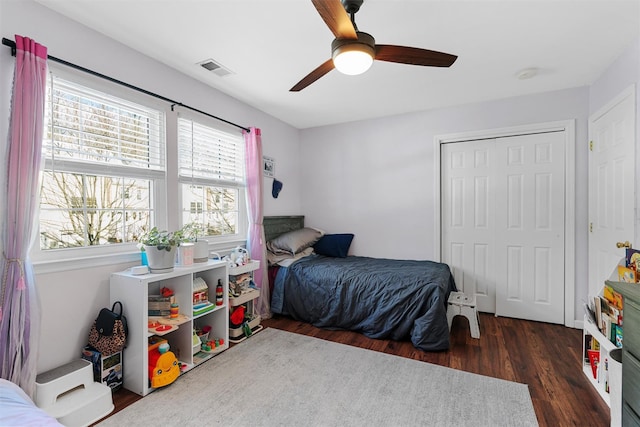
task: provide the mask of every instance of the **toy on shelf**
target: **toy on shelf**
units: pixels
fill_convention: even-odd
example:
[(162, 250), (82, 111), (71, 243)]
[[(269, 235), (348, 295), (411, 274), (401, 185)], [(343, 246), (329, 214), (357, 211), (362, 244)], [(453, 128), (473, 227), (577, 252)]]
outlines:
[(204, 303), (208, 303), (208, 286), (206, 282), (200, 277), (195, 277), (193, 280), (193, 305)]
[(170, 384), (176, 380), (180, 374), (180, 370), (177, 359), (174, 353), (169, 350), (169, 345), (167, 341), (158, 337), (149, 337), (148, 371), (151, 387), (157, 388), (165, 386)]
[(158, 320), (152, 319), (150, 318), (148, 322), (148, 331), (155, 334), (160, 335), (164, 335), (174, 330), (178, 329), (178, 325), (173, 325), (163, 324)]
[(250, 261), (249, 255), (246, 249), (241, 247), (237, 247), (228, 255), (222, 259), (227, 261), (230, 267), (242, 266)]
[(250, 272), (246, 272), (239, 275), (229, 275), (229, 292), (233, 297), (237, 297), (241, 295), (245, 291), (251, 287), (252, 283), (252, 276)]
[(232, 309), (232, 311), (230, 315), (230, 323), (231, 327), (239, 327), (244, 323), (245, 317), (245, 311), (246, 309), (244, 305), (240, 305)]
[(162, 287), (159, 294), (154, 295), (150, 294), (148, 296), (148, 316), (169, 316), (171, 313), (171, 308), (172, 304), (177, 303), (175, 294), (172, 289), (166, 287)]
[(220, 278), (216, 287), (216, 306), (222, 306), (224, 303), (224, 297), (222, 281)]
[(212, 329), (210, 325), (205, 325), (200, 329), (196, 329), (196, 333), (200, 339), (202, 343), (206, 343), (208, 340), (209, 334)]
[(203, 341), (201, 345), (201, 351), (205, 352), (206, 353), (215, 353), (222, 350), (225, 342), (223, 338), (217, 338), (219, 339), (214, 339), (207, 341)]

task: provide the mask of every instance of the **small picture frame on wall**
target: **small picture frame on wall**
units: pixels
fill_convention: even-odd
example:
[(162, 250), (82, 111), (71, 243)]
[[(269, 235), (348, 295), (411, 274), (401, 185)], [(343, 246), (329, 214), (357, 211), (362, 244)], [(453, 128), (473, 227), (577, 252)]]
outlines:
[(275, 159), (272, 158), (267, 156), (263, 156), (263, 172), (264, 176), (273, 178), (274, 176), (275, 178)]

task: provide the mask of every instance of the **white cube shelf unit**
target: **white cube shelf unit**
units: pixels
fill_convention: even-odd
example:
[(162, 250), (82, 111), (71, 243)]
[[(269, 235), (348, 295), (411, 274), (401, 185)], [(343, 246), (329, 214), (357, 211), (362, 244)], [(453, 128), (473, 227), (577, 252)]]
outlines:
[[(159, 295), (162, 287), (173, 289), (179, 307), (180, 319), (176, 329), (162, 335), (169, 343), (170, 349), (182, 364), (186, 366), (185, 372), (210, 359), (228, 348), (229, 315), (228, 304), (228, 268), (226, 262), (210, 260), (204, 263), (198, 263), (184, 267), (176, 266), (171, 273), (134, 275), (128, 271), (113, 273), (110, 280), (110, 302), (121, 301), (128, 321), (129, 334), (126, 347), (123, 354), (124, 388), (143, 396), (155, 390), (150, 385), (148, 371), (148, 337), (158, 334), (149, 331), (148, 295)], [(193, 331), (207, 325), (211, 327), (209, 338), (224, 338), (224, 344), (215, 352), (193, 354)], [(209, 297), (214, 304), (214, 308), (209, 312), (193, 316), (193, 280), (196, 276), (201, 278), (207, 283)], [(216, 285), (221, 281), (224, 290), (223, 305), (215, 306)]]

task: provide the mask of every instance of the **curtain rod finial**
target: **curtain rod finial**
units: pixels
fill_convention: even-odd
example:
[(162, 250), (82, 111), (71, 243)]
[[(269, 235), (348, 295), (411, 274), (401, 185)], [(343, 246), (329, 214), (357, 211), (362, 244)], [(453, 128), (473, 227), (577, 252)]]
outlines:
[(2, 44), (7, 46), (11, 48), (11, 55), (15, 57), (16, 55), (16, 42), (9, 39), (3, 37), (2, 40)]

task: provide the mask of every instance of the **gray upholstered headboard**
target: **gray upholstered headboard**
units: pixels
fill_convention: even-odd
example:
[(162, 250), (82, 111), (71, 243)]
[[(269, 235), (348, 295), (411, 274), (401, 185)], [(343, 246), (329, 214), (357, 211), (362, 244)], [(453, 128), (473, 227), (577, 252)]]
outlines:
[(287, 232), (303, 228), (304, 226), (304, 216), (266, 216), (263, 218), (263, 222), (265, 233), (265, 239), (268, 241), (278, 236)]

